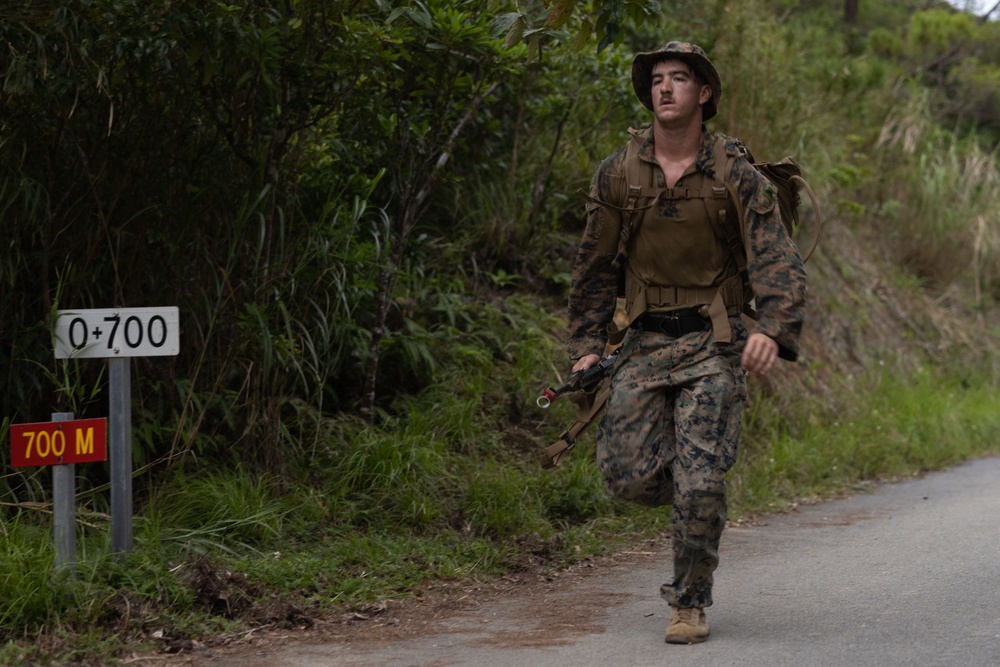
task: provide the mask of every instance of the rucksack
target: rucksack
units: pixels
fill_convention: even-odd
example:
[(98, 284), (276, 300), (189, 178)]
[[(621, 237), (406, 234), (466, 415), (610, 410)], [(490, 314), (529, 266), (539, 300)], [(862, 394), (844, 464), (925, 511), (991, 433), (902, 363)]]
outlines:
[[(818, 202), (814, 193), (808, 183), (802, 176), (801, 167), (792, 156), (787, 156), (776, 162), (757, 162), (749, 151), (743, 146), (747, 159), (765, 178), (775, 186), (782, 221), (790, 237), (800, 225), (799, 208), (801, 202), (800, 191), (804, 190), (808, 196), (813, 207), (816, 225), (816, 232), (809, 248), (803, 256), (803, 263), (810, 258), (818, 245), (822, 222)], [(731, 168), (732, 164), (727, 164), (727, 169)]]

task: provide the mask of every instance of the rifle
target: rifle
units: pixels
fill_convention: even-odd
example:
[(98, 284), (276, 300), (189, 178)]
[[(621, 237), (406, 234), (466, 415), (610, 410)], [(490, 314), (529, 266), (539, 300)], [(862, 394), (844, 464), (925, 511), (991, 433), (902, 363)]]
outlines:
[(565, 383), (557, 387), (547, 387), (535, 402), (541, 408), (546, 409), (556, 400), (564, 394), (578, 392), (590, 393), (609, 375), (617, 359), (618, 350), (606, 356), (596, 365), (584, 370), (572, 374)]
[(544, 409), (564, 394), (576, 394), (580, 396), (579, 400), (575, 399), (580, 409), (579, 415), (575, 423), (561, 435), (558, 441), (546, 449), (538, 458), (543, 469), (558, 466), (564, 456), (575, 446), (577, 437), (594, 419), (603, 408), (610, 391), (607, 387), (598, 394), (601, 383), (611, 375), (612, 369), (617, 359), (618, 349), (613, 353), (606, 356), (596, 365), (583, 371), (579, 371), (571, 375), (566, 382), (558, 387), (548, 387), (536, 401), (538, 406)]

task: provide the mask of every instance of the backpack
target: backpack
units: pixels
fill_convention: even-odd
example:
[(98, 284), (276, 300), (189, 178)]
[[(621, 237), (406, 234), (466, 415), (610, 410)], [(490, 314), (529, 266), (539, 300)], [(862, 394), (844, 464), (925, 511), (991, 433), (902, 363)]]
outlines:
[[(775, 186), (782, 221), (790, 237), (800, 225), (799, 208), (801, 202), (800, 191), (804, 190), (808, 196), (812, 205), (816, 222), (817, 230), (809, 249), (803, 256), (803, 262), (808, 261), (818, 245), (822, 221), (817, 199), (809, 184), (802, 176), (801, 167), (792, 156), (787, 156), (776, 162), (757, 162), (749, 151), (743, 146), (747, 159), (765, 178)], [(727, 170), (731, 168), (731, 163), (726, 163)]]

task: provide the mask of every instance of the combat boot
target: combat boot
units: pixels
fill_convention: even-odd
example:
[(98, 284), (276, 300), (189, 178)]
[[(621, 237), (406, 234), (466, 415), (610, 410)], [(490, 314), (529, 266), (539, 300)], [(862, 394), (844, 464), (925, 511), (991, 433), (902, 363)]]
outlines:
[(667, 628), (665, 639), (666, 643), (683, 644), (692, 644), (706, 641), (709, 635), (709, 628), (706, 615), (703, 609), (697, 608), (677, 608), (674, 612), (672, 619)]

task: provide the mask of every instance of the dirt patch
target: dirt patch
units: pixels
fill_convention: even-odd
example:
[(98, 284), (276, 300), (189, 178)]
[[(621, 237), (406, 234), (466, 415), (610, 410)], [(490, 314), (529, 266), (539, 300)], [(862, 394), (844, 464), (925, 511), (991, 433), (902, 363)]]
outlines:
[[(623, 604), (629, 597), (626, 593), (592, 595), (585, 583), (591, 576), (636, 563), (669, 558), (669, 543), (649, 542), (631, 550), (583, 562), (561, 571), (552, 573), (534, 571), (505, 576), (490, 582), (473, 581), (435, 583), (405, 599), (387, 599), (360, 609), (325, 616), (317, 614), (301, 618), (298, 624), (281, 621), (268, 622), (238, 633), (166, 645), (157, 655), (134, 655), (123, 660), (123, 664), (190, 665), (205, 665), (252, 667), (267, 664), (265, 652), (290, 644), (336, 643), (377, 646), (446, 631), (468, 635), (472, 644), (507, 648), (557, 646), (570, 643), (575, 636), (602, 632), (601, 618), (608, 608)], [(484, 610), (503, 608), (502, 619)]]
[(624, 603), (630, 596), (626, 594), (605, 594), (597, 598), (588, 592), (553, 597), (556, 599), (527, 600), (514, 619), (516, 628), (491, 631), (488, 636), (477, 639), (473, 644), (508, 648), (557, 646), (570, 644), (575, 637), (584, 634), (593, 634), (603, 632), (606, 626), (595, 622), (608, 608)]

